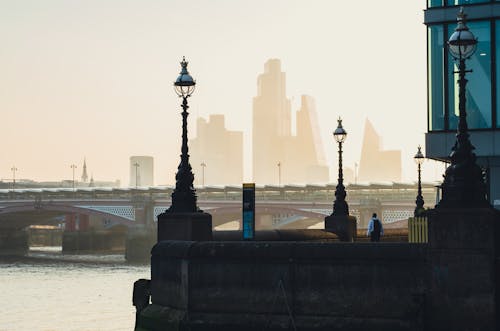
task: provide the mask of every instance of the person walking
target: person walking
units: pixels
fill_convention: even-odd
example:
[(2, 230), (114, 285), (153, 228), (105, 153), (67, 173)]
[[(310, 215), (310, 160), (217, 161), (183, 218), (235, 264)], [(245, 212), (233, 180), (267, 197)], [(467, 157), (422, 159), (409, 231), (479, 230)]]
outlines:
[(383, 227), (381, 221), (377, 218), (377, 214), (373, 213), (372, 217), (368, 225), (367, 236), (370, 237), (370, 241), (372, 242), (376, 242), (380, 241), (380, 238), (383, 234)]

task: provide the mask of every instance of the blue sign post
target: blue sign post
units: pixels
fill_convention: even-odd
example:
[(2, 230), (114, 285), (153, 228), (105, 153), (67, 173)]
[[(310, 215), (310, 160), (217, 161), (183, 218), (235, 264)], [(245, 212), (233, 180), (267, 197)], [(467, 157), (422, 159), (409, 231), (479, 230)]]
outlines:
[(243, 205), (242, 209), (243, 213), (242, 218), (243, 240), (253, 240), (255, 237), (255, 183), (243, 183)]

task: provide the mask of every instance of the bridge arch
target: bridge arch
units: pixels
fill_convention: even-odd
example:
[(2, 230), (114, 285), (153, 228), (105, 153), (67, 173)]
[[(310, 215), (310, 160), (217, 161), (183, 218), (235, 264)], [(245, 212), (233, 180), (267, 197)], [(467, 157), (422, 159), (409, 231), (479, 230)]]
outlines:
[[(133, 224), (134, 220), (99, 210), (86, 207), (63, 204), (56, 204), (50, 203), (46, 204), (34, 203), (27, 203), (23, 204), (17, 204), (0, 208), (0, 227), (21, 229), (31, 225), (44, 224), (55, 224), (60, 222), (53, 219), (62, 214), (77, 214), (100, 217), (109, 221), (109, 227), (112, 227), (120, 225), (128, 225)], [(18, 217), (22, 215), (25, 217)]]
[[(319, 223), (327, 215), (319, 211), (277, 205), (269, 204), (258, 204), (255, 209), (256, 217), (260, 215), (294, 215), (307, 218), (317, 219)], [(237, 219), (241, 220), (242, 214), (242, 206), (231, 205), (229, 206), (224, 206), (211, 208), (207, 208), (206, 211), (212, 215), (214, 221), (213, 226), (215, 227)], [(298, 222), (300, 219), (296, 219)]]

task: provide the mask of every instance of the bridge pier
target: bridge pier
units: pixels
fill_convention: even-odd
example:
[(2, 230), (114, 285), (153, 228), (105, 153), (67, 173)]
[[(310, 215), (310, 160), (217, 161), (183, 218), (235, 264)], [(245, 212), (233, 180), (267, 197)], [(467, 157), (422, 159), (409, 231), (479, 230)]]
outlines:
[(125, 259), (129, 262), (149, 262), (150, 260), (152, 247), (156, 244), (157, 240), (157, 233), (156, 228), (146, 227), (130, 227), (128, 231), (125, 244)]
[(110, 229), (98, 229), (90, 226), (89, 215), (73, 214), (65, 215), (65, 230), (62, 237), (62, 249), (63, 253), (123, 253), (125, 250), (126, 227), (117, 226)]
[(86, 231), (64, 232), (62, 240), (62, 249), (63, 253), (123, 253), (125, 250), (125, 232), (121, 231), (97, 230), (99, 231), (89, 230), (91, 231)]
[(0, 232), (0, 255), (23, 255), (27, 253), (29, 249), (29, 236), (28, 232), (24, 229), (2, 229)]

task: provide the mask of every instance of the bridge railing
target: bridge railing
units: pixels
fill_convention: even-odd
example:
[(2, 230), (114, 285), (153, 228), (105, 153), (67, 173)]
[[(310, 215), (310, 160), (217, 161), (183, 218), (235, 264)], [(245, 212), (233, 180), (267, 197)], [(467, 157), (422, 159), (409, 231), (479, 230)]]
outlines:
[(410, 217), (408, 220), (408, 241), (411, 243), (428, 243), (428, 222), (426, 217)]
[[(169, 200), (173, 189), (172, 187), (151, 187), (147, 188), (78, 188), (74, 191), (69, 188), (48, 188), (32, 189), (0, 190), (0, 200), (26, 200), (39, 199), (43, 200), (72, 199), (86, 200), (109, 199), (131, 199), (136, 196), (140, 196), (151, 199), (165, 199)], [(334, 198), (335, 185), (330, 184), (322, 186), (316, 185), (295, 186), (287, 185), (278, 187), (272, 186), (257, 186), (256, 191), (256, 200), (265, 201), (297, 201), (332, 202)], [(374, 184), (365, 186), (359, 185), (348, 185), (346, 189), (348, 202), (369, 200), (388, 201), (398, 201), (413, 200), (416, 194), (416, 186), (412, 184), (405, 184), (381, 185)], [(197, 188), (198, 200), (228, 200), (241, 201), (241, 187), (225, 186), (227, 187), (209, 187)], [(433, 201), (435, 194), (435, 187), (431, 185), (424, 185), (422, 189), (425, 201)]]

